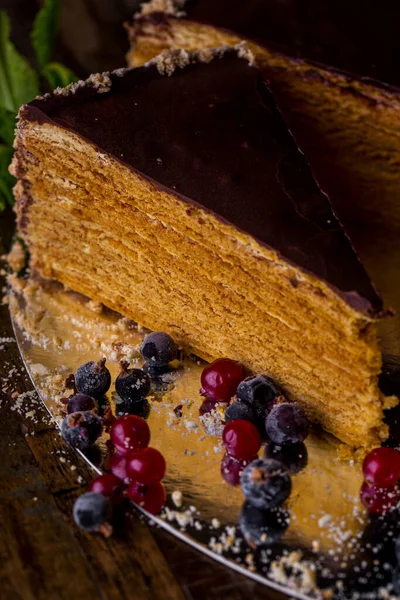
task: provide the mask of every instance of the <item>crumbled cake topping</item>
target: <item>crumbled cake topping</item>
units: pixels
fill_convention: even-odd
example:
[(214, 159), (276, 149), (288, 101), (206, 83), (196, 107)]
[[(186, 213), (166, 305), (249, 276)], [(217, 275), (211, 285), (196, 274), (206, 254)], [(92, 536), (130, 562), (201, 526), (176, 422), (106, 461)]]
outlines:
[(224, 45), (214, 48), (208, 48), (200, 50), (189, 51), (184, 49), (177, 49), (166, 50), (146, 63), (147, 66), (155, 66), (160, 74), (171, 76), (178, 68), (182, 69), (192, 63), (198, 62), (207, 64), (217, 58), (222, 58), (228, 52), (236, 51), (238, 57), (248, 61), (250, 67), (255, 65), (255, 59), (253, 54), (244, 42), (232, 47)]
[(66, 96), (75, 94), (77, 90), (83, 87), (91, 87), (99, 93), (105, 93), (110, 91), (112, 84), (109, 72), (105, 72), (103, 73), (98, 73), (90, 75), (86, 80), (81, 80), (75, 83), (72, 83), (67, 86), (63, 88), (59, 87), (55, 89), (53, 93), (56, 95)]
[(140, 18), (142, 16), (146, 16), (156, 12), (160, 12), (178, 17), (182, 17), (185, 13), (181, 9), (185, 4), (187, 0), (152, 0), (149, 2), (144, 3), (141, 5), (141, 9), (136, 18)]

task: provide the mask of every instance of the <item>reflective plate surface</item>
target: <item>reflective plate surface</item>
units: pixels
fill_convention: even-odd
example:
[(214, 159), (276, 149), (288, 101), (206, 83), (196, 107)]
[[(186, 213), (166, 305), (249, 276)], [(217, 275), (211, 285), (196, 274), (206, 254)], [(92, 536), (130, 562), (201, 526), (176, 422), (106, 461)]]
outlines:
[[(199, 410), (203, 400), (199, 393), (201, 373), (204, 363), (189, 355), (175, 370), (153, 379), (153, 387), (148, 406), (148, 421), (151, 431), (151, 445), (162, 451), (167, 463), (167, 474), (164, 482), (168, 493), (167, 507), (159, 517), (152, 517), (157, 523), (185, 541), (231, 567), (265, 584), (287, 592), (292, 597), (350, 598), (362, 596), (378, 598), (382, 587), (392, 578), (393, 551), (391, 541), (397, 532), (398, 513), (385, 518), (368, 516), (358, 498), (362, 479), (360, 465), (350, 457), (339, 460), (339, 442), (327, 434), (315, 430), (306, 441), (306, 448), (294, 466), (307, 465), (292, 477), (293, 490), (287, 505), (291, 523), (280, 540), (255, 552), (244, 540), (237, 524), (244, 499), (240, 489), (225, 482), (221, 475), (221, 463), (224, 453), (221, 443), (221, 426), (218, 409), (212, 418), (200, 419)], [(119, 371), (118, 363), (121, 358), (130, 360), (132, 366), (142, 366), (138, 348), (146, 332), (141, 330), (132, 322), (54, 284), (45, 286), (19, 279), (9, 295), (10, 309), (21, 354), (39, 394), (56, 421), (60, 421), (65, 407), (59, 400), (72, 392), (65, 389), (65, 378), (83, 363), (105, 356), (114, 381)], [(101, 451), (97, 457), (85, 457), (98, 472), (102, 470), (107, 451), (105, 434), (98, 445)], [(112, 397), (113, 385), (107, 398), (114, 413), (125, 414), (126, 407), (115, 404)], [(182, 507), (174, 506), (171, 493), (182, 492)]]

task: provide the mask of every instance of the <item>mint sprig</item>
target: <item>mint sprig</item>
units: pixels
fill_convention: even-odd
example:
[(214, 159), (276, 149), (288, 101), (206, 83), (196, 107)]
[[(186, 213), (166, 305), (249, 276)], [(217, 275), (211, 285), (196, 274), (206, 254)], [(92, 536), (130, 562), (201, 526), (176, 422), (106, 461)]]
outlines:
[(3, 10), (0, 13), (0, 105), (11, 112), (16, 113), (21, 105), (29, 101), (34, 97), (39, 94), (39, 81), (37, 73), (32, 69), (27, 61), (23, 56), (19, 54), (10, 40), (10, 23), (7, 15)]
[(53, 53), (56, 39), (60, 8), (60, 0), (47, 0), (43, 7), (36, 16), (31, 34), (31, 42), (40, 68), (42, 71), (51, 60)]
[(10, 21), (5, 11), (0, 10), (0, 212), (13, 203), (12, 188), (16, 181), (7, 170), (12, 158), (15, 121), (20, 106), (30, 101), (40, 94), (40, 82), (46, 80), (51, 89), (65, 86), (77, 79), (73, 72), (59, 63), (51, 62), (57, 34), (60, 9), (60, 0), (45, 0), (44, 5), (36, 16), (31, 35), (31, 40), (39, 69), (35, 71), (26, 59), (16, 49), (10, 39)]

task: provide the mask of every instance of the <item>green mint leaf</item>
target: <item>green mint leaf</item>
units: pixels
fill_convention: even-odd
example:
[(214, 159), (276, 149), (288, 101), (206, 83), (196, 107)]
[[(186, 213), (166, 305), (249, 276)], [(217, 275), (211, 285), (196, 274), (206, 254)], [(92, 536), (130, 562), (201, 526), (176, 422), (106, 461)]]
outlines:
[(14, 203), (14, 197), (13, 199), (12, 189), (16, 181), (14, 177), (9, 173), (8, 168), (11, 162), (13, 154), (13, 149), (4, 145), (0, 145), (0, 211), (4, 210), (8, 203), (11, 207)]
[(53, 52), (57, 33), (60, 8), (60, 0), (46, 0), (43, 6), (37, 14), (33, 25), (33, 29), (31, 35), (31, 40), (39, 66), (41, 70), (50, 62)]
[(4, 108), (0, 104), (0, 139), (5, 142), (9, 146), (13, 146), (15, 124), (16, 114)]
[(77, 81), (78, 78), (76, 76), (71, 70), (61, 64), (57, 62), (53, 62), (46, 65), (42, 70), (42, 74), (47, 80), (52, 89), (59, 87), (66, 87), (69, 83)]
[(23, 56), (19, 54), (10, 40), (10, 25), (8, 17), (4, 11), (0, 11), (0, 106), (12, 112), (17, 113), (20, 106), (29, 101), (39, 94), (39, 83), (37, 75)]

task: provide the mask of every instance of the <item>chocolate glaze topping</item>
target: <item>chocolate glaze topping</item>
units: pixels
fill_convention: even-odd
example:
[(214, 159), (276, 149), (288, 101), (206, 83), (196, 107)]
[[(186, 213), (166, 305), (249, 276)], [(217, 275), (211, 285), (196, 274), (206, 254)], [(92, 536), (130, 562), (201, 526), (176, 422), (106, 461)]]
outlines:
[[(219, 0), (186, 0), (184, 7), (179, 2), (179, 11), (184, 10), (187, 19), (231, 31), (268, 47), (275, 43), (284, 54), (299, 56), (367, 77), (385, 81), (393, 85), (400, 86), (399, 70), (396, 66), (400, 57), (400, 45), (397, 26), (400, 18), (400, 7), (395, 3), (389, 3), (384, 7), (379, 3), (369, 3), (367, 11), (362, 0), (326, 2), (318, 0)], [(146, 14), (145, 19), (152, 16)]]
[(382, 309), (381, 300), (351, 245), (326, 196), (320, 189), (304, 156), (298, 148), (283, 119), (259, 69), (251, 66), (233, 50), (227, 50), (222, 58), (216, 58), (209, 63), (195, 62), (182, 69), (176, 69), (171, 77), (161, 75), (154, 63), (122, 73), (110, 74), (111, 85), (109, 91), (98, 92), (92, 85), (81, 86), (70, 95), (53, 95), (34, 101), (22, 109), (22, 117), (30, 120), (51, 122), (79, 134), (120, 161), (186, 202), (200, 206), (252, 236), (262, 244), (276, 250), (291, 263), (324, 280), (358, 311), (377, 315)]

